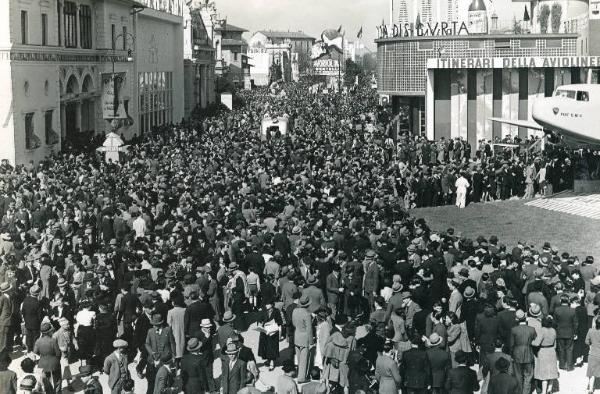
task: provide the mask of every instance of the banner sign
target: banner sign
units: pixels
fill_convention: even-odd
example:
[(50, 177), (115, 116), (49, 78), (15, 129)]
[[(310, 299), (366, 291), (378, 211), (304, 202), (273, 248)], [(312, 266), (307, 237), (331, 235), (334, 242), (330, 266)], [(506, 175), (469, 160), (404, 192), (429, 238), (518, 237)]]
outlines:
[(334, 76), (338, 76), (340, 73), (340, 64), (338, 60), (330, 59), (320, 59), (313, 61), (314, 76), (315, 75)]
[(554, 68), (585, 67), (600, 67), (600, 56), (552, 56), (548, 57), (494, 57), (472, 58), (438, 58), (428, 59), (427, 64), (427, 68), (432, 69), (476, 69), (499, 68), (545, 68), (549, 67)]
[(123, 89), (126, 84), (126, 72), (119, 72), (117, 73), (102, 73), (102, 111), (104, 119), (126, 119), (127, 115), (125, 109), (123, 99)]
[(376, 27), (377, 31), (377, 39), (407, 37), (427, 37), (452, 36), (469, 35), (469, 31), (466, 22), (451, 21), (449, 22), (429, 22), (416, 24), (414, 23), (408, 23), (388, 25), (381, 25)]

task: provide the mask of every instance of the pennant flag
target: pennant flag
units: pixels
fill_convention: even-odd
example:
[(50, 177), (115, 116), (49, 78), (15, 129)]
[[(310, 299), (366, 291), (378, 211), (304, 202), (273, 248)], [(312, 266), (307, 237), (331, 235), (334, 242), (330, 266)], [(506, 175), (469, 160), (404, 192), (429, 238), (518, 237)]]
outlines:
[(357, 38), (360, 39), (361, 39), (363, 34), (363, 30), (362, 25), (361, 27), (357, 34)]
[(340, 25), (339, 29), (338, 27), (338, 32), (340, 32), (341, 34), (342, 29), (342, 25)]
[(530, 21), (530, 17), (527, 9), (527, 7), (525, 4), (524, 12), (523, 21), (528, 22)]

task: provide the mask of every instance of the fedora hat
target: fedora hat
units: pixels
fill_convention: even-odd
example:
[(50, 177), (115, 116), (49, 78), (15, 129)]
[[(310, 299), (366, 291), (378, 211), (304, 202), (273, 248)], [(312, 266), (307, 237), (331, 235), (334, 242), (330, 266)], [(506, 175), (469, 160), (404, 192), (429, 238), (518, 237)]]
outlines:
[(90, 365), (84, 365), (79, 367), (79, 376), (88, 376), (93, 374), (94, 372), (94, 368)]
[(192, 352), (199, 350), (202, 346), (202, 342), (200, 342), (197, 338), (193, 337), (194, 338), (189, 339), (186, 347), (187, 351)]
[(212, 327), (212, 323), (210, 319), (206, 318), (201, 320), (200, 327), (208, 328)]
[(34, 390), (37, 384), (37, 379), (32, 375), (29, 375), (25, 376), (21, 382), (20, 381), (19, 388), (22, 390)]
[(318, 282), (317, 278), (313, 275), (309, 275), (308, 279), (307, 280), (307, 284), (314, 284), (318, 283)]
[(392, 289), (393, 293), (397, 293), (402, 291), (403, 289), (403, 285), (400, 283), (399, 282), (395, 282), (394, 284), (393, 282)]
[(307, 296), (302, 296), (299, 300), (299, 305), (302, 307), (306, 307), (310, 305), (311, 301), (309, 297)]
[(464, 291), (464, 297), (468, 299), (474, 297), (475, 295), (475, 291), (472, 287), (468, 286), (467, 286)]
[(6, 282), (4, 282), (0, 284), (0, 292), (4, 293), (9, 291), (12, 287), (10, 283)]
[(442, 338), (436, 333), (432, 333), (429, 338), (429, 342), (430, 346), (436, 346), (442, 343)]
[(528, 311), (531, 316), (534, 317), (539, 317), (542, 313), (541, 307), (537, 304), (536, 303), (532, 303), (530, 306)]
[(39, 295), (39, 294), (41, 291), (40, 287), (36, 285), (35, 285), (30, 288), (30, 294), (35, 297), (35, 296)]
[(230, 263), (228, 267), (230, 270), (234, 270), (238, 268), (238, 264), (234, 262)]
[(113, 341), (113, 347), (116, 348), (124, 348), (128, 346), (128, 345), (127, 341), (120, 339), (115, 339), (117, 340)]
[(233, 321), (235, 318), (237, 316), (230, 311), (226, 311), (223, 316), (223, 322), (227, 323)]
[(58, 279), (57, 286), (62, 287), (66, 286), (67, 284), (67, 282), (65, 278), (61, 277), (62, 278)]
[(40, 330), (42, 334), (46, 334), (52, 331), (53, 328), (51, 324), (46, 322), (45, 322), (41, 324)]
[(237, 354), (239, 350), (238, 346), (233, 342), (227, 343), (225, 353), (229, 355), (232, 354)]
[(151, 324), (155, 326), (155, 325), (159, 325), (163, 324), (163, 320), (164, 321), (161, 315), (159, 314), (153, 314), (151, 320)]

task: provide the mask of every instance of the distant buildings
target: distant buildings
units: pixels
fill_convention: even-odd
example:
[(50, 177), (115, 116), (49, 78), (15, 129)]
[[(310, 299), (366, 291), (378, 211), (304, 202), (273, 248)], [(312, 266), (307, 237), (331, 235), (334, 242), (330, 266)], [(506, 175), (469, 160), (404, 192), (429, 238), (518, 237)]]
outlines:
[(252, 65), (251, 72), (251, 79), (254, 84), (258, 86), (265, 86), (274, 78), (271, 74), (276, 70), (280, 71), (281, 77), (284, 81), (297, 80), (300, 74), (307, 71), (310, 66), (310, 57), (311, 49), (315, 39), (301, 32), (261, 30), (253, 34), (248, 43), (249, 45), (248, 54)]

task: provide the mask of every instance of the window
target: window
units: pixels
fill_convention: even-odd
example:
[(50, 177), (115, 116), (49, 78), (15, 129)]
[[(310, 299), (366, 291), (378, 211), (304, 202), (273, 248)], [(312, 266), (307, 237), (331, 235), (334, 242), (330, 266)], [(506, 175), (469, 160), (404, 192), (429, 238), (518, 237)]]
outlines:
[(589, 95), (587, 91), (578, 91), (577, 94), (577, 101), (585, 101), (585, 102), (589, 101)]
[(561, 90), (557, 90), (555, 96), (558, 97), (562, 97), (567, 98), (574, 99), (576, 95), (576, 92), (571, 90), (567, 90), (559, 89)]
[(80, 42), (82, 48), (91, 49), (92, 47), (92, 26), (91, 7), (86, 5), (81, 5), (79, 10), (80, 26)]
[(237, 61), (238, 59), (238, 53), (235, 53), (234, 51), (234, 61)]
[(44, 45), (44, 46), (48, 44), (48, 19), (47, 14), (43, 13), (41, 15), (41, 19), (42, 39), (42, 45)]
[(73, 48), (77, 46), (77, 8), (74, 2), (65, 1), (63, 6), (64, 12), (64, 33), (65, 31), (64, 46)]
[(111, 49), (115, 50), (116, 49), (115, 46), (116, 32), (116, 28), (115, 24), (111, 24)]
[(28, 15), (27, 11), (22, 10), (21, 13), (21, 43), (23, 44), (27, 44), (28, 42)]
[(58, 134), (52, 129), (53, 111), (54, 110), (47, 110), (44, 115), (45, 117), (45, 141), (46, 145), (52, 145), (58, 142), (59, 138), (58, 139)]
[(35, 135), (34, 128), (34, 113), (27, 113), (25, 116), (25, 139), (26, 149), (30, 150), (38, 148), (40, 146), (40, 142), (39, 138)]
[(139, 121), (141, 133), (148, 132), (159, 126), (172, 122), (172, 107), (173, 103), (172, 96), (172, 72), (148, 72), (148, 73), (138, 73), (139, 95)]
[(122, 50), (127, 50), (127, 26), (123, 26), (122, 29), (122, 37), (123, 35), (122, 42)]
[(58, 0), (57, 2), (57, 8), (58, 24), (57, 22), (58, 30), (58, 45), (61, 46), (62, 44), (62, 19), (61, 14), (62, 16), (61, 8), (61, 4)]

